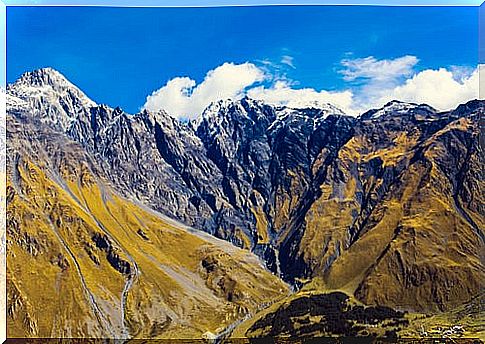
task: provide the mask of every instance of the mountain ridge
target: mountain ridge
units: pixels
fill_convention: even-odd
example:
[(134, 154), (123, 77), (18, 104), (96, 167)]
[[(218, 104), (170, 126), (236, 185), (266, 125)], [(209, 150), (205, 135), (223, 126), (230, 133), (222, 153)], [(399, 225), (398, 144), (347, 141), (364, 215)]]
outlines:
[[(107, 185), (123, 197), (259, 255), (272, 273), (298, 288), (312, 280), (321, 279), (325, 290), (342, 290), (368, 305), (384, 305), (406, 310), (433, 312), (447, 310), (471, 299), (480, 291), (485, 274), (483, 263), (485, 203), (480, 191), (485, 182), (479, 171), (484, 162), (480, 141), (480, 118), (485, 110), (485, 101), (473, 100), (451, 111), (439, 112), (427, 105), (393, 101), (378, 109), (370, 110), (358, 117), (347, 116), (334, 107), (298, 109), (272, 106), (249, 98), (213, 102), (196, 121), (182, 122), (162, 110), (155, 113), (144, 111), (131, 116), (120, 109), (88, 102), (80, 95), (62, 88), (57, 96), (47, 92), (34, 92), (23, 85), (22, 93), (10, 85), (7, 89), (7, 111), (12, 120), (27, 124), (39, 121), (61, 135), (79, 144), (105, 178)], [(43, 87), (53, 79), (45, 76), (33, 81)]]

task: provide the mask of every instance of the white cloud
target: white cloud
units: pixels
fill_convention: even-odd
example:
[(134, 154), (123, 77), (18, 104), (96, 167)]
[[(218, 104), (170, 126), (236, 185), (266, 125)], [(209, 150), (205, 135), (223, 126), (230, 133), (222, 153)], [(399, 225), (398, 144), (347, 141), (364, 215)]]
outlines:
[(238, 64), (228, 63), (224, 64), (208, 72), (203, 81), (197, 85), (196, 82), (188, 77), (177, 77), (172, 79), (164, 86), (148, 96), (145, 104), (142, 108), (152, 111), (163, 109), (175, 116), (181, 118), (194, 118), (200, 114), (211, 102), (221, 99), (231, 98), (236, 99), (242, 97), (246, 88), (265, 79), (265, 73), (253, 64), (249, 63)]
[(479, 83), (478, 88), (479, 86), (479, 99), (485, 99), (485, 64), (480, 64), (477, 69), (478, 69), (478, 73)]
[(353, 106), (355, 113), (362, 112), (376, 105), (385, 93), (402, 83), (406, 78), (412, 76), (414, 67), (419, 62), (418, 57), (407, 55), (393, 59), (387, 59), (379, 60), (372, 56), (363, 58), (345, 59), (341, 61), (341, 65), (346, 68), (340, 71), (345, 81), (348, 81), (351, 88), (355, 94), (355, 100)]
[(371, 56), (365, 58), (349, 59), (345, 59), (341, 61), (342, 66), (347, 67), (340, 72), (344, 75), (344, 80), (349, 81), (353, 81), (361, 79), (371, 80), (373, 82), (395, 82), (401, 77), (411, 75), (414, 67), (419, 61), (417, 57), (408, 55), (399, 58), (378, 60), (375, 57)]
[(363, 112), (370, 108), (377, 108), (394, 99), (408, 102), (425, 103), (434, 107), (439, 110), (449, 110), (464, 102), (478, 97), (478, 69), (468, 67), (452, 66), (448, 69), (442, 68), (435, 70), (429, 69), (418, 72), (414, 71), (419, 59), (414, 56), (405, 56), (394, 59), (378, 60), (371, 56), (366, 58), (350, 59), (342, 60), (341, 64), (346, 68), (341, 73), (345, 81), (360, 81), (359, 85), (353, 87), (354, 99), (352, 106), (355, 112)]
[(479, 77), (478, 68), (474, 70), (471, 74), (458, 76), (451, 71), (444, 68), (436, 70), (427, 69), (416, 74), (411, 78), (406, 80), (404, 84), (398, 86), (391, 90), (388, 94), (384, 94), (379, 101), (381, 104), (393, 99), (396, 99), (409, 102), (421, 103), (425, 103), (439, 110), (449, 110), (466, 101), (479, 98)]
[(347, 112), (351, 111), (352, 101), (352, 92), (348, 90), (340, 92), (331, 92), (323, 90), (317, 91), (312, 88), (293, 89), (289, 82), (281, 80), (275, 82), (273, 86), (269, 87), (260, 86), (252, 88), (247, 91), (247, 95), (251, 98), (263, 100), (269, 104), (283, 106), (293, 107), (297, 108), (312, 105), (330, 103)]
[[(270, 104), (297, 107), (331, 103), (350, 115), (357, 115), (371, 108), (377, 108), (394, 99), (417, 103), (426, 103), (440, 110), (449, 110), (469, 100), (478, 98), (479, 88), (478, 68), (456, 67), (442, 68), (435, 70), (429, 69), (418, 72), (414, 69), (419, 60), (414, 55), (385, 60), (378, 60), (371, 56), (366, 58), (346, 59), (340, 62), (344, 68), (340, 72), (349, 83), (347, 87), (339, 91), (318, 90), (311, 88), (297, 88), (298, 82), (279, 75), (277, 70), (268, 68), (268, 63), (261, 62), (261, 67), (251, 63), (236, 64), (227, 62), (208, 72), (203, 81), (199, 83), (188, 77), (177, 77), (170, 80), (162, 87), (147, 98), (144, 108), (153, 111), (163, 109), (179, 118), (196, 118), (211, 102), (223, 99), (239, 99), (246, 95), (252, 98), (263, 100)], [(291, 59), (286, 62), (292, 63)]]

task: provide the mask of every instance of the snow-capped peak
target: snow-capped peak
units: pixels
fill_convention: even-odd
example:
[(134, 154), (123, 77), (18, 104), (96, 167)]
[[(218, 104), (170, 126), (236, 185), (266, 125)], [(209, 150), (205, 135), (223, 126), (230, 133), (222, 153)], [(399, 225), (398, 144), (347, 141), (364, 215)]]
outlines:
[(81, 113), (85, 114), (89, 113), (90, 108), (96, 106), (96, 103), (90, 99), (78, 88), (70, 82), (59, 72), (51, 68), (44, 68), (25, 73), (15, 82), (7, 86), (7, 111), (14, 113), (23, 113), (40, 118), (41, 121), (46, 122), (60, 130), (66, 131), (72, 123)]
[(76, 86), (66, 79), (67, 78), (59, 72), (49, 67), (47, 67), (22, 74), (19, 79), (12, 84), (8, 85), (7, 90), (8, 93), (18, 96), (25, 95), (25, 91), (32, 91), (33, 89), (37, 89), (43, 93), (50, 93), (55, 92), (62, 96), (64, 93), (69, 92), (81, 101), (87, 106), (96, 106), (96, 103), (90, 99)]
[(275, 104), (267, 103), (262, 100), (250, 98), (246, 96), (240, 100), (226, 99), (213, 102), (208, 106), (198, 118), (193, 121), (194, 127), (198, 127), (202, 121), (212, 119), (220, 123), (221, 119), (217, 117), (226, 116), (230, 109), (236, 110), (240, 116), (253, 121), (262, 116), (267, 116), (267, 110), (272, 109), (274, 114), (274, 118), (268, 118), (271, 120), (283, 119), (290, 114), (297, 114), (304, 116), (312, 117), (323, 119), (330, 115), (345, 115), (345, 113), (337, 107), (329, 103), (322, 102), (317, 100), (309, 102), (307, 101), (301, 102), (293, 101), (283, 106)]
[(228, 115), (254, 122), (260, 118), (266, 116), (265, 110), (269, 110), (271, 107), (260, 100), (256, 100), (248, 97), (237, 100), (231, 99), (223, 99), (210, 103), (200, 116), (195, 119), (192, 123), (193, 127), (197, 128), (202, 122), (213, 122), (218, 125), (220, 125)]
[(340, 109), (332, 104), (318, 100), (311, 101), (294, 101), (288, 102), (284, 107), (297, 110), (312, 109), (321, 110), (321, 112), (328, 115), (332, 114), (339, 115), (345, 115), (345, 113)]
[(299, 104), (295, 103), (291, 106), (276, 107), (276, 119), (271, 128), (281, 125), (281, 122), (296, 121), (302, 121), (311, 122), (315, 128), (321, 123), (330, 115), (346, 115), (343, 111), (331, 104), (318, 101), (306, 102)]
[(75, 87), (60, 73), (54, 69), (49, 67), (46, 67), (22, 74), (18, 80), (13, 84), (16, 85), (21, 84), (25, 85), (34, 86), (43, 86), (48, 85), (56, 87), (59, 86), (70, 86)]
[(417, 109), (421, 109), (425, 111), (432, 112), (436, 110), (429, 106), (424, 104), (420, 105), (415, 103), (401, 102), (403, 101), (394, 100), (389, 102), (379, 109), (373, 109), (366, 112), (360, 116), (363, 119), (376, 119), (384, 116), (393, 115), (404, 115), (412, 113)]

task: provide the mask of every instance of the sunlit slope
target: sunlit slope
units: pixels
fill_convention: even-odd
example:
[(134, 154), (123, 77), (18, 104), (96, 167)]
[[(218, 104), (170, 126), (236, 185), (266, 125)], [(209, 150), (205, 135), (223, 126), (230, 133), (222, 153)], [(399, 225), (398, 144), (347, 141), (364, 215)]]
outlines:
[(77, 145), (52, 132), (36, 129), (28, 123), (18, 123), (9, 117), (10, 154), (7, 185), (8, 305), (8, 336), (73, 337), (101, 336), (118, 337), (141, 337), (200, 338), (205, 331), (214, 332), (253, 311), (261, 304), (287, 294), (287, 286), (276, 277), (264, 269), (258, 258), (227, 243), (193, 231), (116, 195), (91, 164), (90, 159)]
[(459, 337), (478, 338), (485, 342), (485, 315), (484, 311), (485, 302), (484, 293), (482, 293), (468, 302), (446, 312), (430, 315), (410, 315), (410, 326), (403, 329), (400, 333), (401, 337), (408, 338), (421, 337), (425, 336), (429, 337), (442, 338), (444, 333), (451, 328), (457, 326), (463, 328), (463, 333), (459, 332), (452, 337)]
[[(304, 215), (305, 232), (295, 226), (294, 232), (282, 238), (284, 247), (294, 247), (289, 258), (296, 261), (295, 274), (307, 278), (322, 277), (327, 290), (341, 289), (367, 304), (385, 305), (416, 311), (447, 310), (469, 300), (481, 290), (485, 276), (483, 261), (484, 245), (483, 197), (484, 179), (480, 172), (484, 160), (479, 141), (479, 114), (483, 110), (479, 109), (465, 117), (450, 119), (419, 120), (418, 116), (412, 121), (396, 117), (384, 119), (363, 121), (353, 136), (340, 150), (334, 163), (324, 167), (328, 177), (320, 187), (320, 195)], [(326, 154), (325, 148), (313, 168), (318, 170)]]

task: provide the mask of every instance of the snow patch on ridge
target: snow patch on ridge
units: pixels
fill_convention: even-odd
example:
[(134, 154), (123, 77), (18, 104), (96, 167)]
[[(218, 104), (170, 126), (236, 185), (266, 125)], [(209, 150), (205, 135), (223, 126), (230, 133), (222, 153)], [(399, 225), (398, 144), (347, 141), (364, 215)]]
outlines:
[(383, 108), (370, 110), (361, 115), (360, 118), (365, 119), (377, 119), (386, 116), (393, 115), (391, 116), (402, 115), (408, 115), (414, 112), (415, 110), (420, 109), (431, 112), (435, 112), (436, 110), (429, 106), (424, 104), (419, 105), (419, 104), (405, 102), (394, 100), (381, 107)]

